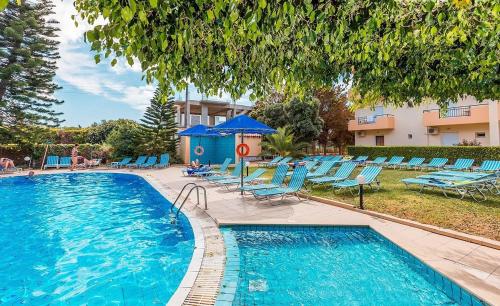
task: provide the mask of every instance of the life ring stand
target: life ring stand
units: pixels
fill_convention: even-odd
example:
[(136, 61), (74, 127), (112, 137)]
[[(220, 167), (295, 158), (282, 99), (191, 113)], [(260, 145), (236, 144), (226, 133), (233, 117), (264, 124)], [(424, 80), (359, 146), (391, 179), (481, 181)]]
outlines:
[(242, 143), (237, 146), (236, 151), (238, 155), (239, 156), (241, 157), (248, 156), (249, 152), (250, 154), (250, 149), (248, 145), (244, 143)]
[(200, 156), (204, 154), (204, 148), (200, 145), (196, 146), (194, 149), (194, 153), (198, 156)]

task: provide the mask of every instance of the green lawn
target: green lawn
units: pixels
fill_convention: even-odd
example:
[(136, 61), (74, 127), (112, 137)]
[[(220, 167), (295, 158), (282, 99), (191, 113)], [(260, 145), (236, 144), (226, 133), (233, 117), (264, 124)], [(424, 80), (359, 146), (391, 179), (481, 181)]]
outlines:
[[(431, 191), (427, 190), (419, 194), (417, 187), (408, 190), (402, 182), (401, 178), (416, 177), (424, 172), (384, 169), (379, 177), (381, 184), (381, 191), (371, 191), (368, 187), (365, 196), (365, 209), (376, 211), (407, 219), (481, 236), (500, 241), (500, 196), (486, 193), (488, 200), (478, 203), (469, 198), (462, 200), (455, 198), (447, 198), (439, 191)], [(313, 195), (341, 201), (345, 203), (358, 205), (358, 196), (352, 196), (350, 191), (334, 192), (329, 184), (311, 189)], [(274, 170), (270, 169), (265, 175), (271, 177)], [(361, 169), (360, 166), (351, 177), (355, 177)]]

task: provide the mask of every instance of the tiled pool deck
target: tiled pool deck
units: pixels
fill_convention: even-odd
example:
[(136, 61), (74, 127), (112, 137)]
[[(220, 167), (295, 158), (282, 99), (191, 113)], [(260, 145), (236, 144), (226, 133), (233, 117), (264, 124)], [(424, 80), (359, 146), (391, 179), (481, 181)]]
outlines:
[[(437, 234), (432, 232), (354, 211), (310, 200), (298, 202), (296, 198), (269, 203), (265, 201), (259, 202), (248, 196), (242, 198), (238, 192), (228, 192), (197, 179), (183, 176), (179, 167), (173, 167), (163, 170), (135, 170), (136, 173), (144, 177), (171, 200), (176, 196), (178, 191), (187, 183), (194, 181), (207, 187), (208, 201), (208, 211), (204, 212), (191, 203), (186, 208), (186, 214), (200, 224), (204, 240), (192, 258), (197, 258), (199, 267), (191, 270), (181, 285), (180, 292), (170, 303), (177, 306), (182, 297), (187, 297), (184, 305), (210, 305), (214, 303), (220, 283), (225, 262), (225, 252), (221, 234), (217, 228), (215, 222), (222, 225), (243, 224), (268, 225), (272, 224), (295, 225), (360, 225), (369, 226), (419, 259), (426, 264), (492, 305), (500, 305), (500, 250)], [(500, 242), (487, 240), (488, 244), (500, 246)], [(194, 284), (193, 288), (184, 285), (189, 283)], [(196, 270), (205, 272), (199, 274)]]

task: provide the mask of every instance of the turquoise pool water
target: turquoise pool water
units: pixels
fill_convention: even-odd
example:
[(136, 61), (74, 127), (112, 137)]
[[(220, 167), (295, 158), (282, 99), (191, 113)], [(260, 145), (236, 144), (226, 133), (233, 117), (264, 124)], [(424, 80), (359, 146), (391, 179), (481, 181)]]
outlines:
[(480, 301), (445, 277), (436, 272), (405, 251), (389, 241), (368, 227), (310, 227), (262, 226), (237, 226), (222, 229), (227, 252), (227, 260), (222, 289), (217, 301), (217, 305), (416, 305), (479, 305)]
[(30, 179), (22, 177), (0, 179), (0, 243), (2, 251), (0, 255), (0, 305), (165, 305), (178, 286), (186, 271), (194, 248), (194, 239), (191, 227), (185, 216), (180, 213), (180, 220), (175, 224), (171, 224), (169, 214), (169, 202), (143, 179), (135, 175), (86, 173), (73, 174), (40, 175)]

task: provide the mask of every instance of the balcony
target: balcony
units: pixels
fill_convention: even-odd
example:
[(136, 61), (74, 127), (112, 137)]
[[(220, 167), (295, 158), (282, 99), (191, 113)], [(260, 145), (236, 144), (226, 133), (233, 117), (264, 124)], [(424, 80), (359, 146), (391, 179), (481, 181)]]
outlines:
[(376, 130), (381, 130), (394, 129), (395, 123), (395, 119), (393, 115), (387, 114), (382, 115), (370, 116), (359, 117), (353, 120), (349, 120), (348, 129), (350, 131), (355, 131)]
[(473, 105), (447, 108), (447, 110), (434, 109), (430, 110), (425, 110), (423, 114), (423, 120), (424, 126), (440, 126), (455, 125), (474, 124), (489, 123), (489, 108), (488, 104), (476, 104), (478, 105)]

